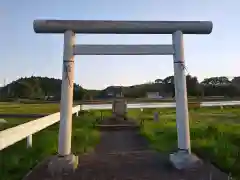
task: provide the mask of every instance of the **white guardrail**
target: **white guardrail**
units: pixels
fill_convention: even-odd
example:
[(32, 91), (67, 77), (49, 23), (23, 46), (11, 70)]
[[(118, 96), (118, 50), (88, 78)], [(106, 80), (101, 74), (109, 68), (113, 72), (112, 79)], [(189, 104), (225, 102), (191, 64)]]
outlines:
[[(48, 127), (49, 126), (54, 124), (60, 120), (60, 112), (58, 112), (26, 123), (25, 123), (12, 128), (7, 129), (3, 131), (0, 131), (0, 150), (1, 150), (15, 143), (24, 139), (25, 138), (27, 138), (27, 147), (31, 147), (32, 145), (32, 135)], [(166, 103), (141, 103), (131, 104), (131, 103), (127, 105), (127, 108), (131, 109), (136, 108), (159, 108), (176, 107), (176, 103), (168, 102), (164, 102)], [(79, 105), (72, 108), (72, 114), (76, 114), (77, 115), (80, 110), (99, 110), (110, 109), (112, 108), (112, 104), (93, 104), (91, 105)], [(201, 102), (200, 105), (202, 107), (217, 106), (221, 106), (240, 105), (240, 101), (218, 101), (214, 102)]]
[[(5, 148), (17, 142), (23, 140), (21, 139), (27, 138), (27, 147), (31, 147), (32, 145), (32, 135), (46, 128), (51, 125), (55, 124), (56, 122), (60, 121), (60, 112), (59, 112), (40, 118), (31, 121), (17, 126), (12, 128), (6, 129), (7, 130), (0, 131), (0, 151)], [(78, 112), (80, 111), (80, 105), (79, 105), (72, 108), (72, 114), (77, 114), (78, 116)]]
[[(131, 103), (127, 104), (127, 108), (129, 109), (140, 108), (165, 108), (176, 107), (176, 103), (172, 102), (156, 102), (152, 103)], [(236, 105), (240, 105), (240, 101), (210, 101), (212, 102), (205, 101), (207, 102), (202, 102), (200, 103), (200, 107), (218, 106), (227, 106)], [(87, 104), (82, 106), (82, 110), (91, 110), (110, 109), (112, 108), (112, 104)]]

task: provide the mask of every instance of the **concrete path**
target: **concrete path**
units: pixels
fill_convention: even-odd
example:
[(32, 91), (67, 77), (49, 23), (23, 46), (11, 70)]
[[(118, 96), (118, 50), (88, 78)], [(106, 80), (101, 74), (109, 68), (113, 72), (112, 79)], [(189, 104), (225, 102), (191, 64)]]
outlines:
[[(97, 145), (94, 153), (84, 155), (80, 156), (79, 166), (75, 172), (68, 175), (62, 176), (61, 180), (227, 180), (227, 175), (215, 168), (209, 163), (205, 163), (201, 168), (184, 171), (178, 171), (171, 166), (168, 160), (168, 155), (161, 154), (149, 149), (146, 139), (139, 135), (139, 130), (135, 128), (125, 128), (112, 130), (111, 128), (102, 130), (101, 142)], [(50, 176), (47, 172), (47, 162), (37, 168), (25, 180), (58, 180), (55, 178), (50, 178)]]

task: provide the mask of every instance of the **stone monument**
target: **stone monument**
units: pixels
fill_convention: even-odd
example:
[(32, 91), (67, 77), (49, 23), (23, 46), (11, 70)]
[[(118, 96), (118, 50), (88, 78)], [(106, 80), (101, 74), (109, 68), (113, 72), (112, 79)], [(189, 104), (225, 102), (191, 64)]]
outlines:
[(117, 120), (126, 120), (127, 116), (126, 118), (127, 110), (127, 104), (125, 100), (126, 99), (119, 99), (121, 98), (113, 100), (112, 107), (112, 113), (113, 117)]

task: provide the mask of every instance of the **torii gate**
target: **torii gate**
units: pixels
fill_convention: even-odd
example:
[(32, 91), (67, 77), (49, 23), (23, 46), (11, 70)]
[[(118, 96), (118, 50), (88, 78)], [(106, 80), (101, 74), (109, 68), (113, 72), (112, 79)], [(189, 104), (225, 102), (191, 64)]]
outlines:
[[(179, 163), (179, 162), (186, 161), (186, 157), (191, 157), (191, 151), (189, 129), (188, 104), (186, 86), (186, 79), (184, 71), (184, 57), (183, 34), (209, 34), (212, 32), (213, 24), (209, 21), (114, 21), (92, 20), (34, 20), (34, 29), (36, 33), (64, 33), (64, 41), (63, 64), (62, 80), (61, 103), (60, 112), (61, 116), (60, 123), (59, 138), (58, 153), (60, 157), (66, 157), (71, 155), (72, 114), (71, 110), (73, 102), (73, 86), (74, 64), (74, 55), (173, 55), (175, 92), (176, 106), (176, 118), (178, 138), (178, 145), (179, 151), (170, 155), (170, 159), (177, 168)], [(102, 34), (172, 34), (172, 44), (168, 45), (75, 45), (75, 33)]]

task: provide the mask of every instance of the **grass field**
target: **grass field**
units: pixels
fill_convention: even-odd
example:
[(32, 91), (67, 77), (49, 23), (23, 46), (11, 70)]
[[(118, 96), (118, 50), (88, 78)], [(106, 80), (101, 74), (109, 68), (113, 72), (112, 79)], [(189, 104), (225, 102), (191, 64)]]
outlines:
[(30, 104), (16, 103), (0, 102), (0, 113), (4, 113), (19, 114), (23, 113), (32, 114), (42, 114), (58, 112), (59, 110), (59, 104), (55, 103), (57, 104), (52, 103), (46, 104)]
[[(58, 135), (59, 123), (57, 123), (33, 135), (33, 147), (28, 149), (26, 147), (26, 139), (23, 140), (1, 151), (0, 152), (0, 180), (18, 180), (28, 173), (28, 171), (45, 158), (52, 154), (56, 154), (57, 152)], [(84, 152), (89, 151), (95, 146), (99, 139), (99, 135), (97, 131), (93, 129), (92, 125), (95, 120), (97, 116), (99, 116), (98, 112), (90, 112), (86, 113), (80, 117), (74, 117), (73, 120), (72, 150), (73, 154), (80, 154)], [(59, 111), (59, 104), (22, 104), (4, 103), (0, 103), (0, 111), (3, 113), (53, 113)], [(4, 118), (9, 122), (6, 124), (0, 124), (0, 131), (4, 129), (12, 127), (29, 121), (34, 119), (28, 118)]]
[[(0, 175), (1, 173), (0, 180), (18, 180), (24, 177), (28, 172), (32, 168), (38, 163), (50, 155), (57, 154), (58, 133), (58, 129), (59, 123), (51, 126), (34, 135), (33, 136), (33, 147), (28, 149), (26, 147), (26, 140), (21, 141), (1, 151), (0, 152)], [(83, 116), (74, 118), (73, 121), (72, 149), (72, 152), (77, 155), (91, 150), (99, 140), (99, 135), (97, 131), (93, 129), (92, 123), (95, 121), (95, 114), (88, 114)]]
[[(240, 107), (234, 106), (236, 107), (224, 107), (222, 110), (220, 107), (202, 108), (190, 108), (189, 113), (191, 132), (191, 140), (193, 152), (199, 155), (203, 158), (210, 161), (223, 170), (232, 174), (240, 180)], [(33, 148), (26, 149), (26, 140), (20, 142), (0, 152), (0, 180), (17, 180), (24, 176), (29, 170), (46, 157), (57, 152), (57, 145), (58, 123), (40, 132), (33, 135)], [(175, 119), (176, 119), (175, 109), (171, 108), (167, 109), (146, 109), (142, 112), (138, 109), (132, 109), (128, 111), (129, 116), (139, 120), (144, 119), (144, 124), (141, 129), (141, 133), (148, 138), (152, 148), (153, 148), (159, 151), (168, 153), (177, 150), (177, 136)], [(99, 133), (92, 128), (92, 124), (96, 118), (100, 116), (100, 111), (90, 111), (81, 116), (81, 118), (74, 118), (73, 125), (73, 149), (74, 153), (80, 153), (92, 149), (97, 142), (99, 137)], [(5, 107), (4, 113), (8, 112), (17, 113), (21, 112), (24, 113), (50, 113), (58, 111), (59, 106), (56, 104), (50, 104), (32, 105), (27, 104), (22, 106), (14, 104), (10, 105), (6, 105), (0, 104), (1, 111)], [(22, 119), (10, 118), (9, 121), (10, 126), (14, 126), (30, 120), (32, 119)], [(160, 119), (159, 122), (153, 122), (153, 112), (158, 111), (160, 115)], [(103, 114), (110, 113), (107, 109)], [(15, 107), (11, 109), (10, 106)]]
[[(0, 105), (0, 115), (1, 113), (12, 114), (43, 114), (54, 113), (59, 111), (59, 104), (30, 104), (14, 103), (10, 103), (6, 102), (6, 103), (1, 102)], [(0, 123), (0, 131), (8, 128), (13, 127), (26, 122), (35, 119), (33, 118), (2, 118), (8, 122), (9, 123)]]
[(7, 123), (0, 123), (0, 131), (13, 127), (17, 126), (17, 125), (25, 123), (34, 119), (30, 118), (5, 118), (3, 119), (7, 121)]
[[(201, 157), (212, 162), (215, 165), (222, 170), (231, 174), (238, 179), (240, 179), (240, 107), (225, 107), (222, 109), (219, 107), (212, 108), (190, 109), (189, 113), (192, 149), (192, 151)], [(177, 147), (176, 116), (175, 109), (162, 109), (158, 110), (154, 109), (144, 109), (143, 114), (138, 110), (132, 110), (128, 112), (130, 116), (145, 120), (141, 130), (142, 134), (147, 137), (150, 142), (152, 148), (162, 152), (171, 152), (176, 151)], [(158, 111), (160, 115), (159, 122), (153, 122), (153, 111)]]

